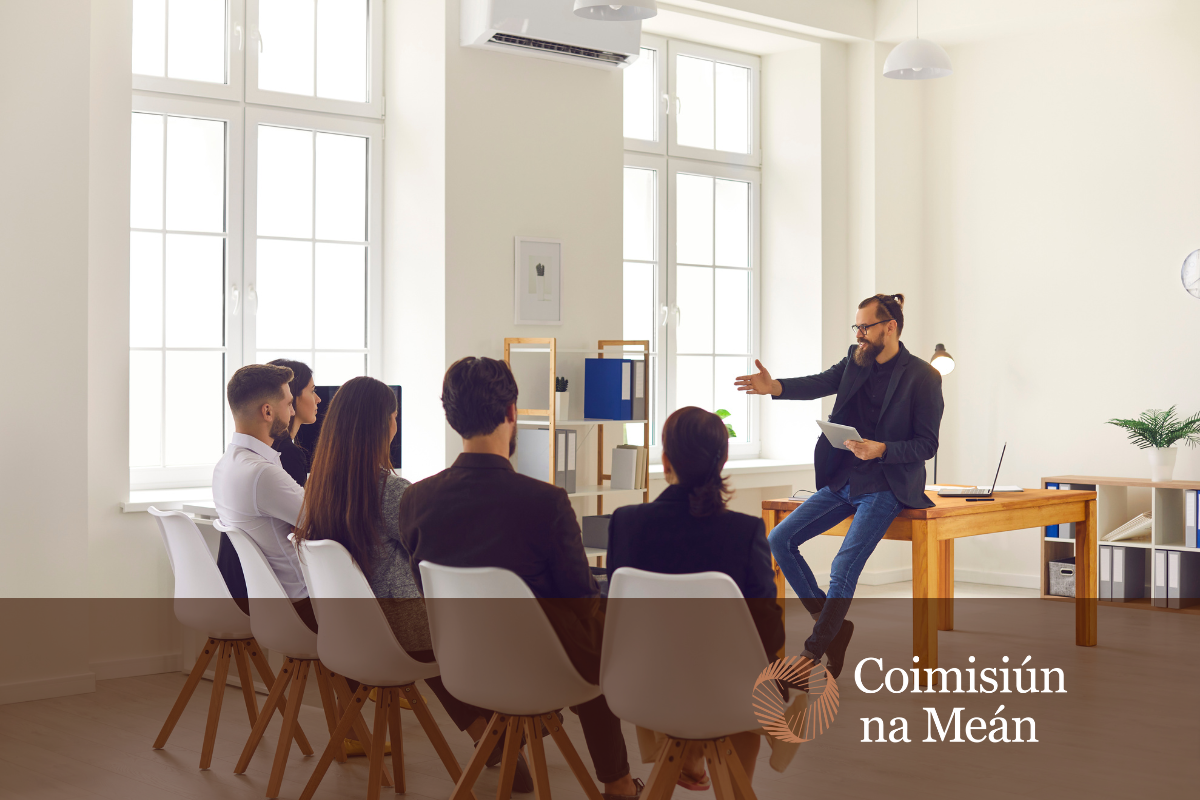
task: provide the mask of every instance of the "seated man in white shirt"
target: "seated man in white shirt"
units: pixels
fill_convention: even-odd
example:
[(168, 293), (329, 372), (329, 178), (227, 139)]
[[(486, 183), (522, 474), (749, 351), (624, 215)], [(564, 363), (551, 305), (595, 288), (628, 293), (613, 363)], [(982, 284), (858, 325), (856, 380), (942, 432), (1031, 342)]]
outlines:
[(286, 537), (297, 524), (303, 501), (303, 490), (280, 465), (280, 454), (271, 447), (275, 438), (286, 434), (293, 412), (290, 384), (292, 369), (272, 365), (247, 365), (236, 371), (227, 387), (227, 398), (235, 423), (235, 431), (229, 446), (215, 468), (213, 476), (213, 498), (219, 517), (225, 524), (239, 528), (255, 541), (266, 557), (287, 594), (306, 621), (315, 629), (307, 590), (296, 551)]

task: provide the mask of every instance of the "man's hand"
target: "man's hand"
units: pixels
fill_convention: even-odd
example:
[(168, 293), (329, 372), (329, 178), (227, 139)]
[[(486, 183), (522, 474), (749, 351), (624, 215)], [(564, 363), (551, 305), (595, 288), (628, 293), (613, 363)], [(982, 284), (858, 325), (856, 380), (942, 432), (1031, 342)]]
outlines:
[(886, 444), (870, 440), (857, 441), (847, 440), (844, 443), (856, 457), (864, 461), (882, 458), (886, 452)]
[(759, 370), (756, 374), (740, 376), (735, 379), (735, 385), (738, 390), (754, 395), (768, 395), (777, 396), (782, 393), (782, 386), (778, 380), (773, 380), (770, 374), (756, 358), (755, 365)]

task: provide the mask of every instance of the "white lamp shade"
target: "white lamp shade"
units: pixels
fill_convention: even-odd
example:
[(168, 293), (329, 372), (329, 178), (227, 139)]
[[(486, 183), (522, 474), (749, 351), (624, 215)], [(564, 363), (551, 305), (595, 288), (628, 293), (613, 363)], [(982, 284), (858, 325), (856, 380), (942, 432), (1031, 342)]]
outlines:
[(952, 66), (948, 55), (939, 45), (929, 40), (916, 38), (901, 43), (892, 50), (885, 61), (883, 72), (884, 77), (903, 80), (919, 80), (945, 77), (952, 74)]
[(656, 0), (575, 0), (574, 7), (574, 15), (589, 19), (607, 21), (633, 21), (647, 19), (657, 15)]

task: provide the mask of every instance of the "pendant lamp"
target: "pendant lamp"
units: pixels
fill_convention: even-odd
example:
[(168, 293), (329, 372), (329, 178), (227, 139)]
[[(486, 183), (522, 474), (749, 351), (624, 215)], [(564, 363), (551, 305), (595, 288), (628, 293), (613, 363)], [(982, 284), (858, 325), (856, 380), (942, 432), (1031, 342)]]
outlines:
[(575, 0), (574, 7), (574, 15), (584, 18), (603, 21), (633, 21), (647, 19), (657, 15), (657, 8), (655, 0), (620, 0), (616, 2), (609, 0)]
[(917, 7), (917, 36), (896, 46), (887, 57), (883, 69), (884, 77), (902, 80), (921, 80), (945, 77), (951, 75), (953, 70), (948, 54), (937, 43), (919, 38), (919, 1)]

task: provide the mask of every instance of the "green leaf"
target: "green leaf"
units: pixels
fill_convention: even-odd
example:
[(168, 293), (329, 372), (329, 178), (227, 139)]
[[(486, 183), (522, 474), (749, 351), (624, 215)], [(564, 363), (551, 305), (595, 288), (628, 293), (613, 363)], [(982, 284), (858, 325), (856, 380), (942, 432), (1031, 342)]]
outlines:
[(737, 435), (732, 426), (727, 423), (725, 425), (729, 438), (736, 438)]
[(730, 412), (724, 409), (718, 409), (715, 413), (719, 418), (723, 419), (727, 418), (731, 416)]
[(1175, 405), (1165, 411), (1153, 409), (1144, 412), (1136, 419), (1111, 419), (1106, 422), (1123, 429), (1128, 433), (1129, 440), (1140, 449), (1171, 447), (1179, 441), (1192, 448), (1200, 444), (1200, 412), (1185, 419), (1178, 419)]

